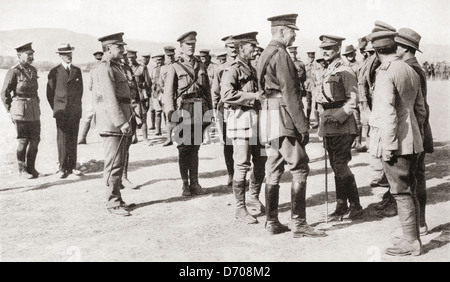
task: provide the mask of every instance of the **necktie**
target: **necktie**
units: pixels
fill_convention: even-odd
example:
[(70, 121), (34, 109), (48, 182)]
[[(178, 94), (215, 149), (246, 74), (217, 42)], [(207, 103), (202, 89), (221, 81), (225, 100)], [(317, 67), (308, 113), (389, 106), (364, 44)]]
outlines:
[(68, 65), (66, 68), (67, 73), (70, 74), (70, 67)]

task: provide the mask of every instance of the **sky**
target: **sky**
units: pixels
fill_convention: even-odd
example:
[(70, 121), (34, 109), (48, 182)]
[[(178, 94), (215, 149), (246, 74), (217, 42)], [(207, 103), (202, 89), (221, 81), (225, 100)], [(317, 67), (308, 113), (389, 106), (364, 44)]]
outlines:
[(256, 31), (260, 32), (257, 37), (262, 47), (270, 41), (270, 23), (266, 19), (272, 16), (291, 13), (298, 13), (297, 25), (301, 28), (297, 33), (296, 45), (301, 45), (301, 40), (305, 38), (319, 42), (318, 37), (322, 34), (332, 34), (345, 37), (350, 44), (357, 44), (357, 38), (367, 35), (371, 31), (375, 20), (382, 20), (397, 28), (404, 27), (412, 28), (422, 35), (421, 44), (450, 44), (450, 0), (240, 0), (90, 0), (0, 0), (0, 30), (8, 30), (43, 27), (62, 28), (99, 37), (120, 31), (125, 32), (125, 38), (141, 39), (157, 42), (176, 42), (176, 38), (185, 32), (192, 30), (198, 31), (197, 40), (205, 44), (222, 45), (221, 38), (227, 35)]

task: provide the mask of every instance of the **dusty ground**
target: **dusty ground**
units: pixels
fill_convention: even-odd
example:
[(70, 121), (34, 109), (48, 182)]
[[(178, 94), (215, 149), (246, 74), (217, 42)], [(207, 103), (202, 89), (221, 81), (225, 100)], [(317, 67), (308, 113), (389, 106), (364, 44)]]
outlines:
[[(105, 208), (105, 192), (100, 169), (94, 169), (80, 178), (58, 179), (54, 173), (57, 159), (55, 126), (45, 95), (46, 73), (40, 73), (40, 90), (42, 117), (42, 140), (36, 166), (43, 176), (33, 180), (21, 180), (16, 177), (15, 149), (16, 145), (14, 129), (2, 106), (0, 112), (1, 135), (0, 140), (0, 206), (0, 261), (247, 261), (450, 261), (449, 235), (444, 231), (450, 230), (450, 128), (448, 124), (449, 94), (450, 82), (429, 82), (429, 102), (432, 113), (431, 120), (435, 139), (436, 153), (427, 156), (428, 201), (427, 220), (431, 233), (421, 238), (426, 253), (418, 257), (395, 258), (385, 255), (383, 251), (391, 234), (398, 226), (398, 217), (386, 218), (367, 217), (364, 221), (335, 225), (328, 233), (328, 237), (317, 239), (304, 238), (295, 240), (289, 233), (269, 237), (264, 228), (265, 216), (258, 215), (259, 225), (244, 225), (234, 219), (234, 202), (231, 189), (226, 186), (226, 174), (221, 145), (217, 144), (202, 146), (200, 153), (200, 182), (207, 191), (206, 195), (189, 198), (181, 198), (181, 185), (177, 163), (177, 151), (175, 147), (162, 148), (163, 139), (153, 138), (155, 146), (147, 147), (141, 143), (131, 146), (130, 179), (141, 186), (139, 190), (122, 190), (125, 201), (138, 204), (132, 216), (125, 218), (110, 215)], [(325, 207), (323, 149), (313, 130), (311, 143), (306, 147), (310, 157), (311, 174), (308, 179), (307, 200), (307, 215), (309, 224), (320, 224)], [(380, 200), (386, 189), (369, 187), (369, 153), (355, 153), (350, 166), (355, 174), (363, 207)], [(79, 146), (79, 162), (84, 163), (92, 159), (101, 164), (103, 154), (101, 141), (94, 129), (88, 136), (88, 145)], [(287, 224), (290, 214), (290, 176), (287, 172), (282, 179), (280, 198), (280, 220)], [(333, 210), (335, 196), (333, 178), (330, 172), (329, 210)], [(4, 72), (0, 72), (0, 81), (3, 81)]]

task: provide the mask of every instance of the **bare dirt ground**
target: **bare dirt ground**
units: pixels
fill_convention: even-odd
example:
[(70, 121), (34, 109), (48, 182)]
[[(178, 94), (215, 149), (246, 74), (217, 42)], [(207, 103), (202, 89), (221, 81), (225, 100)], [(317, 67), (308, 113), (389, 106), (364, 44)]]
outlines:
[[(94, 129), (89, 132), (87, 145), (78, 146), (80, 164), (94, 159), (97, 167), (91, 165), (89, 171), (80, 178), (58, 179), (55, 174), (57, 158), (55, 123), (45, 97), (46, 73), (40, 73), (40, 91), (42, 115), (42, 132), (36, 168), (42, 173), (38, 179), (24, 180), (17, 178), (15, 154), (16, 145), (15, 131), (2, 105), (0, 112), (1, 133), (0, 138), (0, 261), (242, 261), (246, 262), (261, 261), (287, 262), (312, 261), (450, 261), (449, 231), (450, 227), (450, 128), (448, 124), (450, 104), (450, 82), (433, 81), (429, 83), (429, 100), (431, 112), (431, 122), (435, 140), (435, 153), (426, 157), (428, 186), (427, 222), (431, 233), (422, 237), (425, 253), (417, 257), (389, 257), (382, 250), (388, 245), (390, 236), (399, 225), (398, 217), (382, 218), (367, 216), (363, 221), (338, 224), (328, 231), (328, 237), (317, 239), (303, 238), (295, 240), (289, 232), (270, 237), (264, 229), (265, 215), (258, 215), (259, 224), (245, 225), (234, 219), (234, 200), (231, 189), (226, 186), (227, 178), (221, 144), (203, 145), (200, 151), (200, 182), (208, 194), (189, 198), (181, 197), (181, 184), (177, 162), (177, 151), (175, 147), (162, 147), (163, 138), (152, 137), (155, 145), (147, 148), (141, 141), (131, 147), (130, 179), (140, 186), (140, 190), (122, 190), (124, 201), (138, 204), (131, 217), (124, 218), (111, 215), (106, 211), (101, 162), (103, 155), (102, 142)], [(324, 176), (324, 151), (314, 130), (311, 143), (307, 145), (311, 170), (308, 180), (307, 199), (307, 217), (310, 224), (322, 223), (325, 207)], [(363, 208), (380, 200), (386, 188), (373, 188), (369, 186), (369, 153), (354, 153), (350, 166), (356, 177)], [(288, 223), (290, 215), (290, 174), (284, 173), (280, 192), (280, 222)], [(333, 175), (329, 170), (329, 209), (333, 211), (335, 197)], [(2, 82), (5, 72), (0, 72)], [(90, 94), (85, 92), (85, 102)]]

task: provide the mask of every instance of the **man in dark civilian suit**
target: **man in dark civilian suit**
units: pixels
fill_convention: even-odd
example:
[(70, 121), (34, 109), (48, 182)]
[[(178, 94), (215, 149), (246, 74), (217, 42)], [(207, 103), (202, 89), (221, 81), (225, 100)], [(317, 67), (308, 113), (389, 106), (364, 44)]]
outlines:
[(83, 87), (82, 74), (80, 68), (72, 65), (72, 51), (75, 49), (68, 44), (61, 44), (57, 52), (61, 58), (62, 62), (48, 73), (47, 98), (53, 111), (53, 115), (56, 121), (57, 129), (57, 139), (59, 166), (58, 177), (64, 178), (73, 173), (78, 175), (80, 173), (75, 170), (77, 155), (77, 139), (79, 128), (79, 123), (82, 112), (82, 103)]

